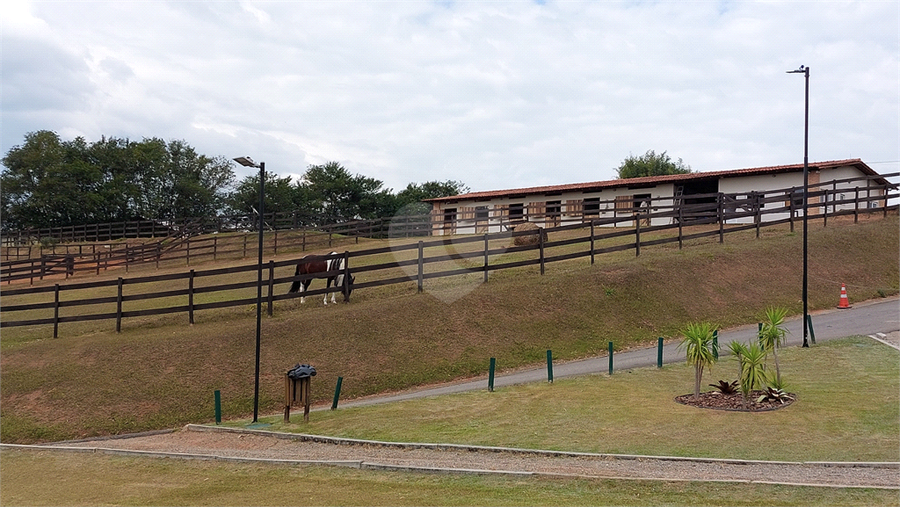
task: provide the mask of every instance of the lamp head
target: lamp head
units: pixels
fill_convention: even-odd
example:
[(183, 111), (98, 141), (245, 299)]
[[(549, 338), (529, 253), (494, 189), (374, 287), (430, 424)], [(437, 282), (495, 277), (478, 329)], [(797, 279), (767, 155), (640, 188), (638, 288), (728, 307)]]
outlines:
[(786, 73), (796, 73), (807, 74), (807, 76), (809, 72), (809, 68), (805, 67), (806, 66), (801, 65), (798, 70), (787, 71)]
[(233, 160), (246, 167), (259, 167), (259, 165), (254, 162), (250, 157), (238, 157), (233, 159)]

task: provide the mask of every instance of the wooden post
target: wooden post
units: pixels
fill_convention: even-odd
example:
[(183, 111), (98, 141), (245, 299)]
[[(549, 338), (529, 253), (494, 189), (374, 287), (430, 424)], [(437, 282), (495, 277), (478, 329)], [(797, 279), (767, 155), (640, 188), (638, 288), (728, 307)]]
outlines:
[(55, 284), (54, 297), (54, 318), (53, 335), (53, 339), (58, 337), (59, 309), (59, 294), (60, 288), (59, 284)]
[(590, 223), (590, 263), (592, 266), (595, 262), (595, 239), (594, 222), (593, 219)]
[(274, 285), (274, 261), (270, 259), (269, 264), (269, 278), (268, 282), (267, 305), (267, 312), (268, 316), (273, 316), (273, 307)]
[(189, 324), (194, 325), (194, 279), (195, 273), (192, 268), (189, 273), (188, 304)]
[(420, 294), (423, 290), (424, 267), (423, 248), (423, 242), (420, 240), (418, 243), (418, 262), (417, 285), (417, 290)]
[(121, 328), (122, 310), (123, 288), (123, 278), (119, 276), (117, 287), (117, 300), (116, 323), (116, 332), (120, 334)]
[(640, 255), (640, 233), (641, 223), (640, 225), (641, 220), (639, 219), (635, 221), (635, 243), (636, 257)]
[(720, 244), (724, 242), (724, 219), (725, 221), (724, 212), (724, 193), (719, 192), (717, 199), (717, 211), (719, 226), (719, 242)]
[(545, 265), (544, 242), (544, 236), (543, 229), (539, 228), (537, 232), (539, 236), (539, 244), (540, 266), (540, 274), (544, 276), (545, 269)]
[(484, 237), (484, 246), (483, 269), (483, 282), (486, 283), (488, 282), (488, 277), (489, 255), (489, 234), (485, 232)]
[(290, 411), (294, 398), (294, 384), (293, 380), (286, 374), (284, 376), (285, 388), (285, 392), (284, 415), (283, 420), (286, 424), (290, 422)]

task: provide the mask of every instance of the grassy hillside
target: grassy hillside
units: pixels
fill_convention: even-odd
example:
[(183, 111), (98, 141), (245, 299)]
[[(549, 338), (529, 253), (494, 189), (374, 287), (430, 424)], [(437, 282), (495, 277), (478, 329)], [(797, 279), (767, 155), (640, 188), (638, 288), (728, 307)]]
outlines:
[[(262, 326), (261, 413), (279, 413), (283, 394), (283, 373), (297, 362), (313, 363), (320, 374), (312, 382), (312, 397), (319, 401), (330, 401), (338, 375), (344, 378), (342, 396), (347, 398), (485, 373), (489, 357), (496, 357), (501, 368), (512, 368), (541, 362), (548, 348), (559, 361), (605, 353), (608, 340), (619, 350), (655, 342), (657, 336), (674, 336), (688, 320), (711, 320), (724, 327), (757, 321), (766, 305), (782, 305), (799, 314), (801, 278), (800, 233), (769, 228), (759, 240), (751, 233), (729, 235), (725, 244), (700, 240), (680, 251), (675, 246), (642, 248), (639, 258), (625, 252), (599, 257), (592, 267), (586, 259), (549, 264), (543, 277), (536, 266), (495, 272), (485, 285), (477, 277), (444, 279), (427, 285), (425, 293), (416, 294), (415, 284), (355, 291), (352, 304), (322, 306), (319, 296), (302, 305), (294, 299), (278, 305), (274, 316), (265, 318)], [(221, 390), (224, 418), (244, 417), (252, 411), (256, 313), (252, 307), (202, 317), (191, 327), (179, 319), (160, 319), (126, 326), (121, 334), (89, 327), (54, 341), (41, 332), (4, 330), (0, 363), (0, 436), (3, 442), (34, 442), (165, 428), (213, 420), (213, 392)], [(894, 216), (855, 224), (845, 221), (813, 226), (810, 232), (809, 300), (811, 309), (835, 306), (841, 282), (846, 283), (854, 301), (898, 293), (898, 219)]]

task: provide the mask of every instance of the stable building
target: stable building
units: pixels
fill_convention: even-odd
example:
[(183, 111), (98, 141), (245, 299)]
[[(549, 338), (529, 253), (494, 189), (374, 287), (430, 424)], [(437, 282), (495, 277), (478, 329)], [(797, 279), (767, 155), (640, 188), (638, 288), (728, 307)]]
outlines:
[[(716, 207), (723, 222), (746, 223), (755, 220), (772, 221), (802, 213), (803, 179), (804, 164), (636, 178), (469, 193), (425, 200), (432, 204), (432, 234), (480, 234), (506, 231), (521, 223), (529, 222), (545, 228), (590, 221), (609, 226), (630, 226), (639, 220), (649, 226), (690, 220), (714, 212)], [(895, 186), (859, 159), (808, 163), (808, 214), (835, 213), (863, 205), (867, 208), (886, 206), (887, 189)]]

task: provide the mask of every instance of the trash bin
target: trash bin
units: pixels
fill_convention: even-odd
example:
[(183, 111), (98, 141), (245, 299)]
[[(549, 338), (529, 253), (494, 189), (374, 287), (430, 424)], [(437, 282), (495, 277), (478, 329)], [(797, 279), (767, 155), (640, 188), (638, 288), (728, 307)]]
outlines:
[(310, 364), (298, 364), (285, 373), (285, 391), (284, 422), (290, 422), (290, 412), (291, 406), (298, 402), (304, 407), (304, 421), (308, 421), (310, 405), (309, 392), (311, 377), (316, 375), (316, 369)]

